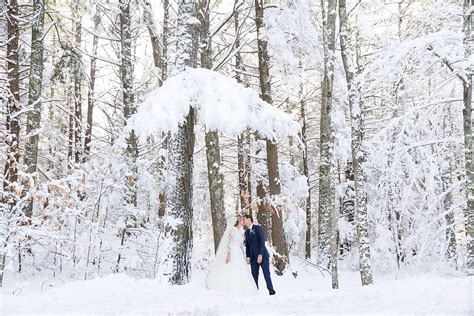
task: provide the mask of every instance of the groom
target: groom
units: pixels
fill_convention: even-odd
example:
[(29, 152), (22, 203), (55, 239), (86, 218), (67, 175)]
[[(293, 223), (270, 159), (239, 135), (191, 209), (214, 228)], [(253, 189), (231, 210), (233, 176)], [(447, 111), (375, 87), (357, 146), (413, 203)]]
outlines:
[(265, 240), (263, 230), (260, 225), (254, 225), (252, 216), (245, 214), (243, 216), (243, 225), (248, 228), (245, 232), (246, 259), (248, 264), (250, 264), (253, 277), (258, 287), (258, 282), (259, 270), (261, 266), (269, 293), (272, 296), (276, 293), (273, 287), (270, 275), (269, 262), (269, 254), (265, 246)]

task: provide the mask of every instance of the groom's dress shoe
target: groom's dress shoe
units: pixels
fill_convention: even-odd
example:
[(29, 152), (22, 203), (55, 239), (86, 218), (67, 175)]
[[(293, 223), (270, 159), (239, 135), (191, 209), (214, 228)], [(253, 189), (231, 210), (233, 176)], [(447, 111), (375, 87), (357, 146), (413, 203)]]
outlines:
[(277, 293), (275, 291), (271, 291), (270, 290), (269, 295), (274, 295)]

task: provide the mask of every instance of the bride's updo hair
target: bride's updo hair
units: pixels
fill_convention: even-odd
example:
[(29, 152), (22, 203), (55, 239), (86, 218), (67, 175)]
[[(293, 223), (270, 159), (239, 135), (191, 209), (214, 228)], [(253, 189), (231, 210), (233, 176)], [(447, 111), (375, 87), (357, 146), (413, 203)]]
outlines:
[(238, 226), (239, 222), (242, 218), (242, 215), (241, 214), (237, 214), (236, 216), (236, 220), (234, 224), (234, 227)]

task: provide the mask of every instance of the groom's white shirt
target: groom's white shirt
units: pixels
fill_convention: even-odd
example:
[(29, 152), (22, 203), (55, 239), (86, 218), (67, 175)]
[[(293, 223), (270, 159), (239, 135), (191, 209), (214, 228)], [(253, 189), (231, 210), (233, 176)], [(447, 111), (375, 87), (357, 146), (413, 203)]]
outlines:
[[(251, 230), (252, 229), (254, 225), (252, 223), (251, 226), (247, 229)], [(250, 260), (250, 257), (246, 257), (249, 258)]]

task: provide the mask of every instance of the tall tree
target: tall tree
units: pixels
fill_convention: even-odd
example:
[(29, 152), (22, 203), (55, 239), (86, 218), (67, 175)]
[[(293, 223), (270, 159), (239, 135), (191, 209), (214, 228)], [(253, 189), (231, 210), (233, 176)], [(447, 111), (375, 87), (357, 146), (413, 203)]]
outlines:
[[(389, 230), (391, 231), (394, 244), (394, 249), (396, 257), (397, 265), (398, 269), (400, 269), (400, 265), (404, 257), (402, 251), (402, 231), (400, 223), (401, 214), (400, 207), (396, 200), (399, 194), (400, 188), (400, 184), (396, 182), (394, 184), (390, 183), (387, 187), (387, 202), (389, 210), (387, 215), (389, 223)], [(396, 149), (395, 147), (396, 135), (396, 130), (390, 132), (390, 149), (387, 161), (387, 165), (389, 168), (396, 163), (394, 153)], [(395, 113), (392, 115), (395, 117)]]
[[(74, 157), (74, 147), (75, 113), (75, 105), (73, 91), (73, 86), (69, 81), (66, 90), (68, 102), (68, 119), (69, 117), (67, 130), (68, 136), (68, 168), (72, 168), (73, 161)], [(69, 75), (74, 76), (73, 71), (75, 67), (71, 67), (67, 69)]]
[[(453, 162), (451, 156), (453, 147), (448, 144), (445, 145), (441, 143), (439, 147), (446, 147), (444, 148), (439, 148), (437, 152), (442, 151), (441, 157), (439, 157), (440, 161), (440, 168), (442, 184), (444, 213), (445, 214), (446, 236), (447, 245), (445, 255), (448, 260), (456, 262), (457, 252), (456, 242), (454, 210), (453, 205), (453, 197), (452, 190), (453, 180), (452, 182), (453, 174)], [(452, 135), (452, 120), (450, 107), (443, 107), (442, 110), (443, 115), (442, 132), (443, 139), (446, 139)]]
[[(474, 65), (468, 64), (463, 73), (458, 73), (459, 70), (446, 58), (442, 56), (434, 50), (431, 45), (427, 48), (432, 51), (433, 55), (440, 59), (447, 67), (451, 71), (456, 73), (457, 78), (459, 78), (463, 86), (463, 103), (464, 107), (462, 112), (463, 116), (464, 151), (466, 179), (465, 191), (467, 204), (465, 215), (466, 219), (467, 251), (467, 265), (468, 275), (474, 275), (474, 181), (473, 158), (472, 112), (472, 98)], [(474, 13), (472, 9), (474, 5), (474, 0), (463, 0), (463, 31), (464, 35), (463, 39), (464, 53), (466, 60), (470, 59), (472, 55), (474, 44)], [(446, 218), (447, 222), (450, 222), (450, 218)]]
[(149, 1), (144, 0), (144, 18), (148, 31), (150, 37), (150, 41), (152, 45), (152, 51), (154, 63), (155, 67), (159, 69), (163, 66), (161, 65), (162, 61), (162, 47), (156, 25), (154, 20), (153, 9)]
[[(120, 39), (121, 55), (120, 78), (122, 93), (122, 97), (123, 111), (125, 122), (136, 112), (135, 100), (133, 86), (134, 75), (133, 74), (134, 70), (132, 60), (132, 48), (133, 44), (131, 4), (133, 0), (119, 0), (120, 18)], [(126, 141), (127, 145), (125, 153), (129, 167), (129, 173), (125, 179), (128, 190), (125, 200), (128, 205), (133, 207), (137, 207), (137, 196), (138, 192), (137, 183), (137, 171), (138, 139), (133, 129), (129, 134)], [(125, 224), (121, 232), (121, 240), (120, 245), (123, 246), (125, 241), (126, 232), (130, 225), (130, 216), (126, 213)], [(119, 272), (122, 253), (119, 252), (115, 271)]]
[(162, 42), (162, 60), (161, 64), (162, 72), (162, 81), (166, 80), (167, 76), (168, 68), (168, 48), (169, 42), (170, 20), (170, 7), (169, 0), (163, 0), (163, 19)]
[[(308, 142), (308, 136), (307, 113), (306, 104), (304, 98), (304, 86), (302, 81), (300, 85), (300, 101), (301, 129), (301, 133), (300, 133), (302, 145), (302, 161), (303, 173), (306, 178), (308, 188), (310, 188), (309, 164), (308, 149), (309, 151)], [(311, 256), (311, 249), (312, 221), (311, 194), (311, 190), (309, 189), (308, 195), (305, 202), (306, 220), (305, 247), (305, 258), (309, 259)], [(302, 66), (300, 62), (301, 70), (303, 72)]]
[[(125, 123), (136, 111), (133, 82), (133, 73), (134, 71), (132, 59), (132, 39), (131, 4), (132, 0), (120, 0), (120, 33), (121, 55), (120, 80), (121, 78), (122, 94), (123, 110)], [(138, 155), (138, 140), (134, 130), (132, 130), (127, 138), (127, 143), (126, 154), (130, 161), (131, 167), (131, 173), (127, 178), (128, 188), (129, 186), (128, 204), (136, 206), (137, 204), (136, 169), (136, 159)]]
[[(91, 147), (92, 136), (93, 114), (94, 107), (95, 101), (94, 99), (95, 95), (95, 83), (97, 75), (97, 54), (99, 38), (96, 33), (93, 35), (92, 52), (90, 63), (89, 84), (88, 95), (87, 118), (87, 123), (85, 135), (84, 150), (84, 156), (89, 155)], [(100, 15), (96, 6), (93, 17), (94, 25), (94, 31), (97, 32), (99, 27), (100, 21)]]
[[(463, 100), (464, 104), (463, 115), (463, 128), (464, 134), (465, 156), (466, 182), (467, 212), (467, 233), (468, 239), (467, 243), (468, 267), (468, 275), (474, 275), (474, 184), (473, 155), (472, 113), (473, 76), (474, 70), (474, 65), (471, 63), (468, 67), (466, 75), (460, 77), (463, 83)], [(472, 58), (472, 54), (474, 49), (474, 0), (464, 0), (463, 10), (464, 12), (464, 39), (465, 55), (467, 59)]]
[(339, 0), (340, 41), (341, 53), (349, 95), (349, 105), (351, 120), (351, 138), (352, 164), (354, 176), (355, 198), (354, 211), (356, 218), (356, 223), (359, 245), (359, 262), (362, 285), (372, 284), (373, 282), (370, 254), (370, 248), (368, 230), (368, 219), (366, 202), (367, 198), (367, 193), (365, 187), (366, 181), (363, 166), (366, 155), (363, 150), (364, 128), (363, 114), (364, 112), (364, 105), (361, 96), (359, 84), (355, 74), (353, 63), (353, 55), (349, 46), (348, 33), (346, 5), (346, 0)]
[[(164, 13), (163, 20), (163, 30), (161, 39), (162, 41), (160, 44), (160, 37), (158, 33), (158, 29), (154, 19), (153, 8), (151, 4), (148, 0), (143, 0), (144, 10), (144, 19), (149, 35), (152, 48), (152, 54), (155, 67), (161, 71), (161, 76), (157, 85), (162, 86), (164, 80), (166, 80), (167, 62), (163, 56), (167, 55), (167, 44), (169, 16), (169, 5), (168, 0), (163, 0), (163, 9)], [(165, 195), (165, 190), (162, 185), (158, 194), (158, 216), (164, 216), (166, 206)], [(166, 161), (166, 157), (160, 154), (158, 158), (157, 169), (157, 174), (159, 178), (164, 179), (164, 170)], [(167, 135), (163, 135), (162, 148), (167, 149)]]
[[(44, 64), (43, 60), (44, 44), (44, 25), (45, 5), (43, 0), (34, 0), (33, 5), (36, 18), (32, 21), (31, 42), (30, 67), (28, 103), (30, 108), (27, 114), (25, 149), (24, 161), (27, 167), (27, 173), (32, 174), (36, 172), (37, 168), (39, 137), (39, 131), (41, 119), (42, 102), (41, 98)], [(31, 218), (33, 207), (33, 198), (31, 197), (25, 201), (24, 211), (26, 216)], [(30, 179), (30, 183), (26, 183), (26, 189), (34, 182)]]
[[(249, 214), (251, 214), (251, 210), (250, 206), (251, 200), (251, 173), (250, 146), (250, 133), (247, 130), (238, 136), (238, 147), (237, 151), (238, 161), (239, 190), (240, 204), (240, 208), (248, 210)], [(235, 68), (236, 72), (235, 77), (238, 83), (243, 83), (241, 72), (245, 71), (242, 55), (240, 52), (241, 45), (240, 40), (240, 31), (241, 25), (239, 17), (239, 10), (234, 10), (234, 25), (235, 47), (237, 51), (235, 55)], [(235, 0), (234, 5), (235, 7), (240, 0)]]
[[(162, 50), (161, 57), (162, 59), (160, 64), (161, 66), (161, 82), (165, 81), (168, 75), (168, 52), (170, 24), (170, 7), (169, 0), (163, 0), (163, 17), (162, 40)], [(158, 215), (163, 218), (166, 208), (166, 192), (165, 188), (160, 190), (158, 196), (159, 200), (159, 204)], [(166, 161), (166, 155), (159, 156), (158, 173), (163, 175), (163, 171)], [(169, 135), (164, 135), (163, 148), (167, 149), (168, 145)]]
[(7, 68), (8, 90), (8, 96), (6, 110), (6, 135), (5, 142), (7, 147), (3, 187), (5, 193), (2, 202), (11, 209), (17, 204), (18, 177), (18, 164), (20, 156), (19, 143), (20, 130), (19, 117), (18, 113), (21, 109), (20, 98), (19, 43), (20, 30), (19, 25), (19, 15), (18, 2), (15, 0), (10, 0), (7, 6), (7, 57)]
[[(191, 271), (191, 256), (193, 245), (193, 232), (192, 228), (193, 210), (192, 200), (193, 196), (192, 186), (193, 182), (194, 123), (195, 119), (195, 110), (190, 106), (184, 122), (178, 126), (178, 131), (170, 136), (168, 155), (168, 161), (173, 162), (169, 168), (169, 176), (172, 180), (166, 189), (167, 204), (165, 218), (165, 239), (170, 243), (163, 259), (164, 276), (171, 284), (184, 284), (189, 282)], [(172, 74), (183, 72), (187, 67), (197, 68), (198, 33), (199, 34), (197, 19), (197, 4), (195, 0), (177, 0), (178, 9), (176, 38), (180, 39), (176, 43), (176, 57)]]
[(321, 1), (323, 24), (324, 71), (322, 85), (321, 105), (320, 118), (320, 150), (319, 181), (319, 198), (318, 221), (318, 250), (319, 255), (318, 260), (321, 262), (327, 263), (330, 256), (331, 224), (331, 212), (335, 212), (335, 189), (333, 175), (333, 161), (334, 133), (331, 119), (333, 96), (334, 67), (335, 61), (335, 45), (336, 41), (335, 37), (337, 8), (337, 0), (329, 0), (326, 13), (324, 0)]
[(7, 10), (6, 14), (7, 24), (7, 46), (6, 50), (7, 64), (8, 95), (6, 107), (6, 132), (5, 130), (6, 158), (3, 179), (3, 194), (0, 207), (2, 215), (7, 226), (7, 231), (2, 233), (3, 245), (1, 245), (0, 262), (0, 287), (2, 286), (6, 256), (8, 237), (8, 227), (10, 219), (19, 201), (18, 164), (20, 156), (19, 139), (20, 134), (19, 113), (21, 109), (20, 99), (19, 42), (20, 32), (19, 21), (20, 17), (19, 12), (19, 8), (17, 0), (10, 0), (7, 4)]
[[(262, 33), (264, 25), (264, 1), (260, 0), (255, 0), (255, 8), (256, 16), (255, 20), (257, 32), (258, 60), (259, 60), (259, 74), (261, 94), (262, 99), (272, 105), (271, 84), (271, 80), (269, 72), (269, 56), (267, 46), (268, 44)], [(277, 253), (275, 257), (275, 266), (281, 273), (289, 262), (288, 251), (288, 247), (283, 226), (282, 214), (282, 210), (280, 206), (275, 204), (271, 209), (272, 211), (272, 239), (273, 245)], [(279, 171), (278, 149), (276, 143), (270, 139), (266, 139), (267, 166), (270, 196), (269, 200), (272, 204), (271, 199), (276, 198), (280, 195), (281, 191)]]
[(73, 74), (74, 76), (74, 88), (73, 92), (74, 104), (74, 160), (77, 164), (80, 160), (81, 155), (82, 139), (82, 97), (81, 93), (82, 87), (82, 54), (81, 50), (82, 34), (82, 20), (81, 7), (79, 3), (75, 3), (74, 7), (75, 39), (75, 44), (74, 57), (75, 57)]
[[(211, 216), (213, 229), (214, 245), (215, 252), (226, 227), (224, 200), (224, 176), (222, 171), (223, 167), (221, 161), (221, 154), (219, 140), (219, 134), (217, 130), (211, 131), (207, 130), (205, 134), (205, 138), (208, 178), (208, 182), (210, 197)], [(210, 0), (200, 0), (198, 13), (200, 22), (200, 59), (202, 68), (212, 69), (212, 39), (210, 33)]]

